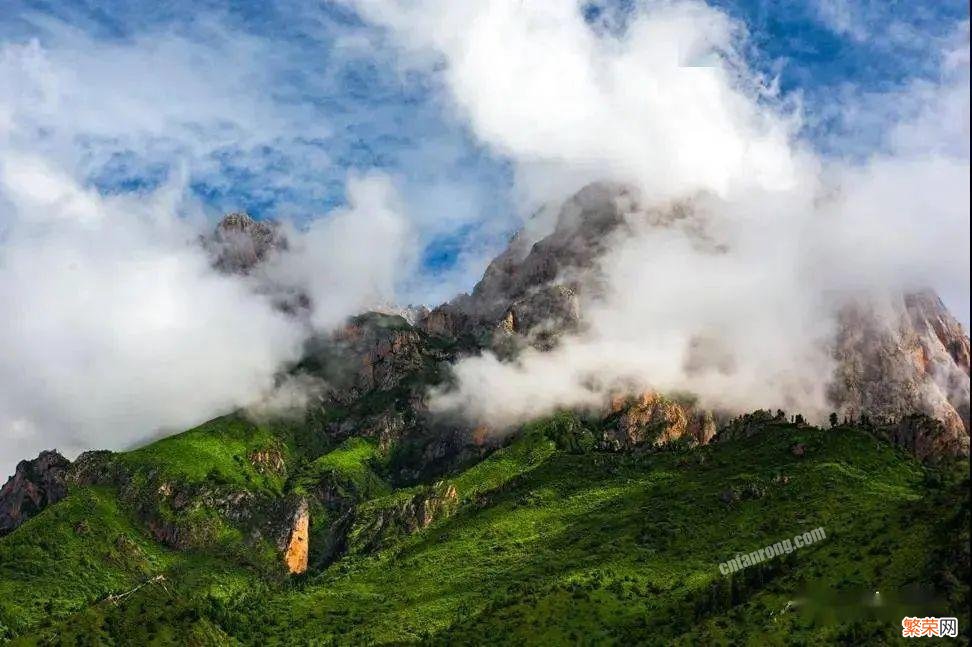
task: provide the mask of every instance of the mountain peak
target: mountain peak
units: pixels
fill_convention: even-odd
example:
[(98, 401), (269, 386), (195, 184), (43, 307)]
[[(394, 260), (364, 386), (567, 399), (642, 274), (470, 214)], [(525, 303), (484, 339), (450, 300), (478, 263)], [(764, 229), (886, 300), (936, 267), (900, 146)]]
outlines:
[(247, 274), (258, 264), (275, 252), (287, 249), (288, 243), (278, 222), (271, 220), (256, 220), (244, 212), (233, 212), (226, 215), (220, 220), (211, 236), (205, 239), (204, 243), (214, 257), (214, 266), (223, 272)]

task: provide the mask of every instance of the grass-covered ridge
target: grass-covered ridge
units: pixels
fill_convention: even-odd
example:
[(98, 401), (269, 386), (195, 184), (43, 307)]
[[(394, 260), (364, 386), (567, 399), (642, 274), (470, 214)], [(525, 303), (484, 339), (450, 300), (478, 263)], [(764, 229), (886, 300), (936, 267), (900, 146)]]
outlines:
[(283, 489), (285, 472), (281, 470), (263, 469), (251, 459), (260, 451), (278, 453), (285, 464), (293, 457), (290, 448), (269, 425), (259, 425), (243, 417), (227, 416), (213, 420), (191, 430), (162, 439), (144, 447), (120, 455), (118, 459), (120, 464), (132, 470), (151, 470), (180, 483), (195, 483), (209, 481), (249, 488), (259, 488), (278, 493)]
[(315, 460), (306, 467), (297, 480), (298, 487), (304, 490), (326, 479), (333, 483), (339, 490), (341, 494), (349, 498), (364, 500), (387, 494), (390, 488), (375, 472), (375, 467), (379, 466), (383, 458), (374, 440), (363, 438), (349, 438), (333, 449)]
[[(695, 448), (679, 447), (643, 454), (601, 452), (593, 448), (585, 422), (567, 413), (527, 426), (514, 440), (479, 463), (436, 482), (393, 491), (377, 474), (384, 456), (370, 439), (350, 439), (303, 465), (292, 455), (287, 477), (251, 474), (233, 458), (277, 442), (288, 448), (287, 438), (252, 427), (219, 426), (211, 439), (185, 435), (186, 447), (209, 447), (184, 474), (207, 483), (214, 468), (222, 469), (229, 484), (290, 492), (325, 487), (350, 501), (347, 514), (356, 548), (290, 582), (277, 581), (228, 554), (168, 550), (156, 544), (110, 488), (82, 488), (0, 541), (0, 631), (23, 640), (179, 644), (365, 644), (370, 643), (625, 644), (889, 644), (900, 635), (900, 615), (958, 615), (960, 628), (967, 632), (968, 573), (954, 572), (968, 565), (968, 465), (929, 467), (863, 431), (846, 427), (829, 431), (777, 422), (750, 436)], [(726, 578), (718, 571), (719, 562), (817, 527), (826, 528), (827, 540)], [(391, 532), (369, 544), (374, 528), (429, 500), (436, 503), (434, 521), (411, 532)], [(888, 603), (881, 609), (845, 605), (836, 615), (813, 603), (815, 591), (846, 592), (848, 597), (877, 589)], [(123, 457), (127, 464), (159, 462), (159, 471), (174, 475), (166, 440)], [(106, 594), (128, 590), (161, 572), (168, 586), (147, 585), (116, 603), (104, 603)], [(930, 609), (909, 601), (916, 586), (940, 601)], [(89, 513), (99, 520), (86, 534), (75, 534), (74, 523)], [(318, 509), (314, 513), (333, 521), (338, 512)], [(311, 544), (326, 527), (312, 525)], [(62, 620), (47, 625), (46, 611)]]

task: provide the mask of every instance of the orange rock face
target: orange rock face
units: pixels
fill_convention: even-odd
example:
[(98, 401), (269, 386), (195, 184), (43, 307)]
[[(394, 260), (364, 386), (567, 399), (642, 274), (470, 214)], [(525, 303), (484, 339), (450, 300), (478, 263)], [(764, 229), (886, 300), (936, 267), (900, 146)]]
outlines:
[(490, 434), (490, 430), (488, 426), (481, 424), (474, 429), (472, 433), (472, 441), (476, 446), (480, 447), (486, 444), (486, 442)]
[(301, 574), (307, 570), (308, 562), (309, 536), (309, 513), (305, 508), (296, 516), (284, 557), (286, 565), (290, 574)]
[(699, 444), (705, 444), (715, 435), (716, 427), (715, 420), (710, 412), (702, 410), (695, 410), (692, 406), (677, 402), (652, 391), (647, 391), (636, 397), (615, 394), (610, 400), (610, 415), (619, 414), (614, 429), (608, 432), (608, 442), (620, 447), (633, 447), (648, 444), (659, 445), (687, 436)]

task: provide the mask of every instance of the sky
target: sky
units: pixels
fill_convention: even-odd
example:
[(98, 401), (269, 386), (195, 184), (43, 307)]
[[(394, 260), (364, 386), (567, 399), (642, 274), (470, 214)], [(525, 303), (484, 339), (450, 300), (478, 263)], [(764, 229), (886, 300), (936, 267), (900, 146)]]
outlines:
[[(58, 113), (36, 124), (56, 140), (61, 119), (70, 121), (78, 171), (87, 183), (105, 194), (155, 188), (175, 173), (186, 172), (191, 193), (213, 214), (242, 209), (257, 217), (310, 218), (345, 203), (348, 171), (383, 170), (395, 176), (415, 218), (423, 218), (423, 261), (434, 270), (447, 269), (464, 247), (501, 243), (518, 221), (517, 204), (508, 194), (511, 180), (508, 160), (483, 146), (441, 100), (440, 79), (418, 72), (402, 75), (393, 62), (394, 53), (368, 45), (383, 36), (356, 14), (353, 3), (284, 1), (270, 3), (73, 1), (56, 2), (5, 0), (0, 22), (0, 37), (6, 50), (35, 43), (64, 82), (87, 87), (65, 87)], [(712, 3), (743, 22), (751, 34), (747, 53), (753, 66), (777, 76), (781, 91), (801, 98), (807, 108), (803, 134), (822, 149), (837, 155), (867, 155), (882, 145), (883, 117), (870, 111), (852, 116), (835, 108), (838, 101), (862, 103), (868, 94), (883, 94), (938, 75), (938, 43), (968, 16), (966, 2), (853, 2), (849, 0), (765, 1), (718, 0)], [(582, 8), (593, 21), (613, 5), (593, 2)], [(124, 99), (107, 109), (102, 105), (111, 95)], [(108, 124), (116, 111), (127, 117)]]
[[(603, 174), (623, 176), (660, 198), (703, 189), (738, 204), (737, 194), (832, 177), (862, 187), (846, 201), (870, 216), (847, 225), (842, 247), (821, 247), (818, 254), (844, 255), (881, 233), (902, 239), (898, 247), (871, 250), (859, 266), (842, 268), (869, 284), (891, 274), (932, 283), (968, 327), (968, 249), (950, 241), (969, 232), (953, 211), (968, 204), (968, 184), (957, 179), (968, 167), (968, 5), (964, 2), (852, 2), (848, 0), (667, 2), (490, 2), (474, 8), (432, 2), (286, 1), (270, 3), (0, 0), (0, 298), (12, 314), (0, 328), (0, 472), (9, 471), (17, 459), (54, 444), (68, 453), (103, 445), (116, 449), (194, 423), (266, 395), (280, 366), (294, 359), (307, 332), (282, 319), (245, 285), (209, 273), (204, 255), (184, 245), (230, 210), (283, 221), (293, 231), (297, 261), (274, 269), (273, 280), (300, 286), (317, 297), (312, 325), (325, 330), (356, 310), (378, 303), (438, 303), (472, 287), (486, 265), (530, 214)], [(900, 177), (928, 179), (906, 194), (935, 195), (897, 219), (881, 222), (875, 196), (892, 195)], [(547, 58), (530, 45), (539, 42), (567, 57)], [(913, 239), (914, 258), (899, 253)], [(681, 105), (651, 104), (660, 95)]]

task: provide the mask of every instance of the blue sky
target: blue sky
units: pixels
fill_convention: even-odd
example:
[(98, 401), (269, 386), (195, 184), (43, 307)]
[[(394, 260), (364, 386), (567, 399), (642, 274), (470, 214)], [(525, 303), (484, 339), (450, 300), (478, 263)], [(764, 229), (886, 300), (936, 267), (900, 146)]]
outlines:
[[(428, 269), (447, 269), (468, 241), (501, 240), (517, 223), (509, 197), (510, 171), (508, 160), (482, 146), (444, 105), (436, 77), (419, 73), (403, 76), (385, 51), (347, 51), (341, 40), (373, 30), (344, 5), (326, 2), (226, 3), (207, 1), (132, 2), (128, 1), (24, 2), (8, 0), (0, 17), (0, 39), (9, 44), (37, 39), (41, 46), (69, 57), (71, 49), (96, 44), (122, 53), (162, 34), (216, 53), (226, 62), (253, 69), (252, 88), (263, 94), (264, 109), (285, 122), (265, 138), (235, 143), (232, 137), (191, 153), (180, 138), (151, 135), (132, 146), (129, 138), (102, 133), (71, 132), (73, 144), (89, 155), (80, 161), (88, 182), (105, 193), (152, 189), (182, 168), (194, 193), (212, 213), (241, 208), (259, 217), (284, 216), (299, 219), (324, 213), (343, 203), (348, 172), (377, 169), (393, 174), (411, 211), (427, 213), (425, 262)], [(967, 13), (966, 2), (853, 2), (814, 0), (784, 2), (719, 0), (715, 3), (748, 27), (750, 65), (779, 77), (782, 92), (803, 100), (807, 122), (803, 135), (826, 154), (865, 156), (881, 146), (882, 118), (871, 114), (849, 122), (845, 112), (834, 110), (835, 99), (890, 91), (938, 74), (937, 45)], [(186, 128), (208, 131), (219, 126), (213, 114)], [(116, 91), (142, 79), (125, 78)], [(601, 9), (593, 2), (586, 9), (594, 17)]]

